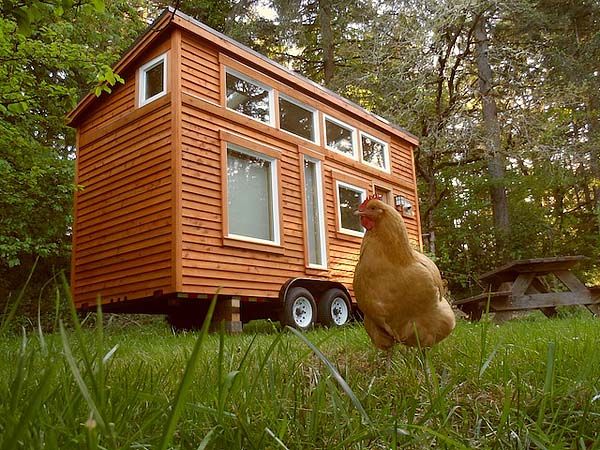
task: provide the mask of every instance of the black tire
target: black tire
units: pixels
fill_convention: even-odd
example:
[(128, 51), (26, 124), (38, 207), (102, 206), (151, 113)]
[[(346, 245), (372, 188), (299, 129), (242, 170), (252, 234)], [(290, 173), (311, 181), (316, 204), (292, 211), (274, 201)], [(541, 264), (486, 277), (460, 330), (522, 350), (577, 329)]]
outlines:
[(312, 295), (307, 289), (300, 287), (296, 287), (289, 290), (286, 295), (283, 308), (281, 321), (283, 325), (287, 325), (296, 329), (303, 331), (309, 330), (314, 326), (317, 310), (315, 301)]
[(327, 327), (337, 327), (345, 325), (351, 319), (351, 310), (350, 301), (346, 293), (342, 290), (338, 288), (332, 288), (323, 293), (319, 300), (318, 307), (318, 318), (320, 323)]

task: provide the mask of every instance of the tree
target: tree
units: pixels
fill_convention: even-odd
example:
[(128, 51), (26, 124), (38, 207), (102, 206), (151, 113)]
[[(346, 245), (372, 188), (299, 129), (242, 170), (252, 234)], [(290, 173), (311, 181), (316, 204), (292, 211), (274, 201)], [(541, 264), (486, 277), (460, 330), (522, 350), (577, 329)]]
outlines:
[(374, 3), (364, 0), (350, 2), (339, 0), (273, 0), (271, 4), (278, 16), (279, 28), (279, 37), (285, 46), (279, 55), (273, 54), (275, 58), (315, 81), (320, 82), (331, 89), (340, 90), (342, 86), (338, 78), (338, 71), (341, 67), (349, 64), (359, 51), (363, 36), (370, 29), (370, 18), (377, 15)]
[[(127, 48), (146, 25), (138, 12), (143, 3), (112, 1), (106, 7), (102, 1), (77, 3), (27, 1), (18, 4), (10, 1), (1, 3), (0, 36), (0, 278), (0, 291), (21, 288), (33, 261), (38, 256), (42, 258), (37, 270), (40, 280), (46, 281), (53, 266), (61, 269), (69, 266), (71, 213), (74, 184), (74, 133), (65, 124), (64, 116), (76, 103), (81, 96), (96, 87), (105, 92), (119, 79), (110, 68), (120, 52)], [(101, 32), (90, 33), (90, 28)]]
[(489, 50), (487, 29), (489, 22), (487, 18), (488, 11), (484, 11), (476, 15), (474, 32), (476, 47), (476, 54), (479, 94), (481, 99), (484, 130), (484, 144), (490, 182), (490, 191), (498, 251), (503, 253), (510, 233), (510, 225), (505, 175), (506, 161), (501, 150), (501, 133), (493, 88), (493, 76), (489, 58)]

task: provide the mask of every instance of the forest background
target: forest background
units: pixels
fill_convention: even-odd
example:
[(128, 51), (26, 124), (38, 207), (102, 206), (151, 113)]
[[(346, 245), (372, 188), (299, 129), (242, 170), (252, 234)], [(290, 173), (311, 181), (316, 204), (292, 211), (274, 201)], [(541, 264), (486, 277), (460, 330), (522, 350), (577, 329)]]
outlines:
[(90, 89), (103, 96), (121, 79), (110, 68), (165, 6), (171, 5), (418, 135), (422, 142), (415, 155), (419, 187), (424, 250), (436, 260), (456, 298), (478, 290), (476, 276), (509, 259), (581, 254), (591, 258), (580, 266), (580, 276), (590, 284), (600, 284), (600, 2), (596, 0), (213, 0), (166, 2), (143, 0), (2, 0), (0, 24), (0, 306), (24, 285), (36, 261), (32, 290), (42, 298), (44, 286), (61, 270), (69, 270), (75, 147), (74, 131), (66, 126), (65, 116)]

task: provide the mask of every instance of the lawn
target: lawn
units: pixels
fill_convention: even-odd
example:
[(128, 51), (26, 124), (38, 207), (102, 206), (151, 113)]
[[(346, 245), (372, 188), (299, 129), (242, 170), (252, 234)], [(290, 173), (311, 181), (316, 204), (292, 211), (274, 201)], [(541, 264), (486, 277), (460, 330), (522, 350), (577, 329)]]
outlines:
[(251, 324), (242, 335), (189, 333), (175, 334), (162, 322), (132, 323), (127, 326), (77, 326), (69, 323), (61, 331), (45, 335), (35, 329), (27, 334), (0, 336), (0, 449), (78, 449), (83, 448), (180, 449), (260, 449), (517, 448), (580, 449), (600, 448), (600, 319), (583, 313), (550, 320), (540, 316), (497, 325), (484, 321), (474, 325), (460, 320), (453, 335), (428, 352), (398, 347), (390, 355), (374, 349), (360, 323), (333, 330), (318, 329), (300, 336), (289, 330), (281, 331), (267, 323)]

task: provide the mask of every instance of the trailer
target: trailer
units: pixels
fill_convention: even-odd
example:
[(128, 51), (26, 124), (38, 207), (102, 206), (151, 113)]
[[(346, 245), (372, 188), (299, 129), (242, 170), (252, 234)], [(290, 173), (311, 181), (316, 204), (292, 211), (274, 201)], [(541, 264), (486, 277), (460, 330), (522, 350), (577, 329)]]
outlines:
[(317, 322), (332, 326), (344, 325), (352, 315), (352, 278), (364, 231), (354, 211), (368, 195), (378, 195), (401, 212), (415, 247), (422, 247), (413, 152), (419, 141), (412, 134), (265, 57), (179, 11), (167, 8), (113, 68), (125, 81), (109, 94), (87, 95), (67, 117), (77, 136), (76, 183), (79, 187), (75, 195), (71, 281), (73, 301), (79, 310), (95, 309), (98, 298), (106, 312), (166, 314), (173, 326), (194, 327), (202, 322), (211, 298), (219, 293), (214, 321), (224, 321), (228, 331), (240, 331), (244, 322), (267, 317), (304, 330)]

